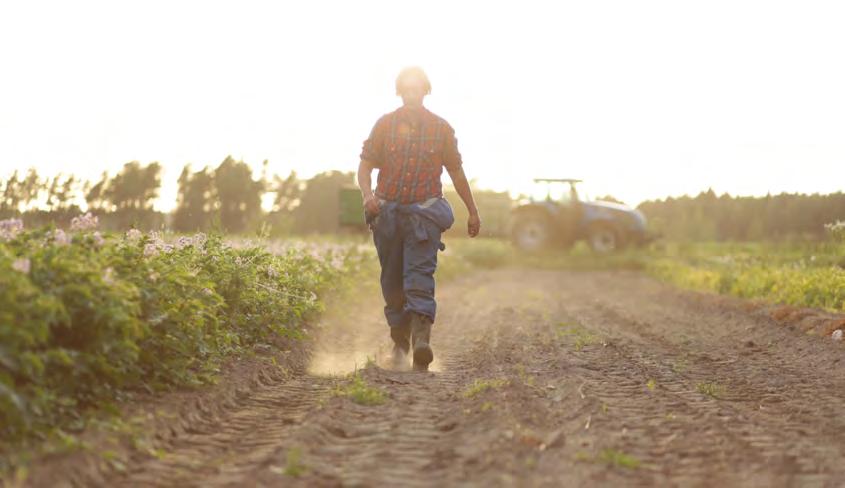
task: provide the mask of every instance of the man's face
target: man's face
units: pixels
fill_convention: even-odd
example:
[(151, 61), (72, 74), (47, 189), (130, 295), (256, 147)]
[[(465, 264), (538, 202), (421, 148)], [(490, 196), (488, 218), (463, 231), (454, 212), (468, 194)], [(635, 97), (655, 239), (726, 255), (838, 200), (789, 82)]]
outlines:
[(411, 108), (415, 108), (422, 107), (423, 99), (426, 93), (425, 81), (416, 77), (411, 76), (404, 79), (400, 86), (400, 94), (403, 100), (404, 105)]

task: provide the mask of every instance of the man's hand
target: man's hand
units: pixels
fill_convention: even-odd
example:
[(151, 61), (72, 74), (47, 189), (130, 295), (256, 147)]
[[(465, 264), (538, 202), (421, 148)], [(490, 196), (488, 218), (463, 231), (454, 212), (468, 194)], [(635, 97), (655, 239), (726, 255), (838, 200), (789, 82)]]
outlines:
[(468, 235), (472, 238), (476, 237), (480, 233), (481, 222), (480, 218), (478, 214), (471, 214), (468, 219)]
[(373, 193), (371, 179), (371, 173), (375, 166), (372, 162), (362, 159), (359, 164), (357, 176), (358, 184), (362, 194), (364, 208), (368, 214), (374, 216), (379, 214), (380, 210), (379, 201)]
[(447, 169), (457, 192), (466, 206), (469, 213), (468, 226), (467, 226), (469, 237), (475, 237), (479, 234), (481, 223), (477, 208), (473, 198), (471, 189), (463, 170), (461, 166), (455, 168)]
[(366, 210), (369, 214), (374, 215), (378, 215), (380, 212), (380, 208), (378, 198), (377, 199), (373, 193), (363, 198), (365, 199), (363, 203)]

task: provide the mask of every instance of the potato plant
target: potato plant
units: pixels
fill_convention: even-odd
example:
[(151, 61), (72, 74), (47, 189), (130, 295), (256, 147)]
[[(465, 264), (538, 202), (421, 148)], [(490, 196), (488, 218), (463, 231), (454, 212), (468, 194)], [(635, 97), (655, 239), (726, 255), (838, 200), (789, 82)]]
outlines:
[(96, 229), (96, 218), (81, 219), (75, 219), (69, 232), (53, 228), (27, 230), (15, 221), (0, 222), (0, 438), (9, 442), (46, 434), (53, 429), (80, 427), (87, 412), (124, 398), (127, 392), (142, 390), (150, 391), (208, 382), (225, 357), (259, 343), (270, 343), (279, 336), (301, 338), (305, 321), (322, 307), (322, 297), (331, 285), (334, 290), (362, 261), (358, 248), (337, 246), (321, 254), (306, 246), (290, 247), (273, 254), (258, 246), (231, 247), (219, 236), (199, 234), (167, 242), (155, 233), (100, 234)]

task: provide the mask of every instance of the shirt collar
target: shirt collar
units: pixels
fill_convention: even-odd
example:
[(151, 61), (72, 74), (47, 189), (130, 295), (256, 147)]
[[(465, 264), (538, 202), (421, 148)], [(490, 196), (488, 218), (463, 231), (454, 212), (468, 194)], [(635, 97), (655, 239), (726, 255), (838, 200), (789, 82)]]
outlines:
[(406, 120), (410, 122), (419, 122), (428, 116), (429, 112), (424, 106), (419, 109), (410, 109), (404, 105), (397, 110), (400, 119)]

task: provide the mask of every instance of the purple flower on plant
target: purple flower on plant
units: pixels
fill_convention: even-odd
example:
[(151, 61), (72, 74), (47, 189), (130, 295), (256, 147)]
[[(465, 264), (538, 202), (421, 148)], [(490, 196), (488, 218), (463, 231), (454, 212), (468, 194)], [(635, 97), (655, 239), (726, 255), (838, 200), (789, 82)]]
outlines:
[(53, 232), (52, 236), (55, 244), (59, 246), (65, 246), (71, 244), (71, 237), (67, 235), (62, 229), (57, 229)]
[(98, 217), (93, 215), (89, 212), (81, 216), (74, 217), (71, 222), (70, 231), (84, 231), (96, 229), (98, 226)]
[(126, 232), (125, 236), (127, 240), (134, 242), (140, 240), (143, 235), (143, 233), (137, 229), (133, 228)]
[(22, 231), (24, 227), (21, 219), (7, 219), (5, 220), (0, 220), (0, 240), (5, 241), (10, 240), (14, 238)]
[(20, 258), (13, 261), (12, 266), (14, 270), (24, 274), (29, 274), (31, 267), (31, 261), (27, 258)]

